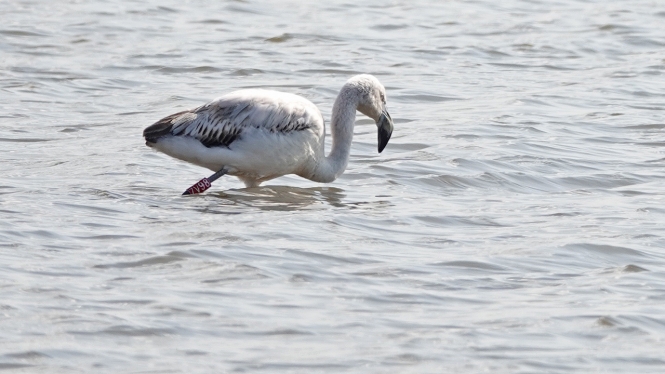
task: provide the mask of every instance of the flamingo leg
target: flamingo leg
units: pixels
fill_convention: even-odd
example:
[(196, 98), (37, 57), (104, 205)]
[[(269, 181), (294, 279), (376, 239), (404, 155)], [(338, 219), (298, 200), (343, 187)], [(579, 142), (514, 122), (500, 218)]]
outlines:
[(182, 195), (198, 194), (205, 191), (211, 187), (211, 183), (218, 179), (222, 176), (226, 174), (229, 170), (223, 168), (218, 171), (210, 176), (211, 177), (204, 178), (199, 181), (195, 184), (188, 188)]

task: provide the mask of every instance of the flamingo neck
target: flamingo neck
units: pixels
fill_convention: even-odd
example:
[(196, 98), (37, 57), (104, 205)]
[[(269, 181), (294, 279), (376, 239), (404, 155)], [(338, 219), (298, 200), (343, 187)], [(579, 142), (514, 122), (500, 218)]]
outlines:
[(348, 163), (353, 136), (358, 100), (357, 96), (353, 95), (353, 91), (348, 89), (343, 89), (338, 96), (333, 106), (331, 122), (332, 148), (330, 154), (326, 157), (320, 159), (313, 174), (311, 179), (318, 182), (332, 182), (344, 172)]

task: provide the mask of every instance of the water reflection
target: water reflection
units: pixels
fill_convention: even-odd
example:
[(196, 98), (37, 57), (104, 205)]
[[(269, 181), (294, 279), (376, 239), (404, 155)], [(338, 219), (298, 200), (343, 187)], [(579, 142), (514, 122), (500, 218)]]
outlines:
[[(218, 191), (193, 197), (213, 200), (220, 208), (234, 206), (255, 208), (268, 211), (289, 211), (300, 210), (314, 207), (318, 205), (325, 204), (335, 207), (343, 207), (348, 205), (343, 202), (347, 195), (343, 189), (334, 187), (317, 187), (305, 188), (286, 186), (263, 186), (254, 188), (232, 189), (224, 191)], [(223, 213), (214, 207), (210, 206), (199, 210), (208, 213)], [(239, 214), (234, 212), (222, 212), (228, 214)]]

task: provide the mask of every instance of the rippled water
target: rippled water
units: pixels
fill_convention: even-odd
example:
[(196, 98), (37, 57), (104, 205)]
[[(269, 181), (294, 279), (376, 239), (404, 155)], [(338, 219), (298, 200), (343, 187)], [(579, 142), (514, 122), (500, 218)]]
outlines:
[[(0, 2), (0, 368), (22, 372), (140, 372), (173, 373), (247, 372), (466, 373), (663, 372), (665, 368), (665, 88), (665, 5), (658, 1), (467, 1), (275, 2), (131, 1), (54, 2), (17, 0)], [(373, 73), (385, 84), (396, 131), (383, 154), (376, 154), (376, 128), (370, 119), (359, 119), (347, 173), (330, 185), (318, 184), (292, 176), (273, 180), (261, 188), (247, 189), (235, 178), (223, 178), (205, 195), (181, 198), (180, 192), (210, 172), (172, 159), (143, 146), (142, 129), (165, 115), (196, 106), (231, 90), (249, 87), (273, 88), (303, 95), (319, 105), (327, 119), (342, 82), (357, 73)]]

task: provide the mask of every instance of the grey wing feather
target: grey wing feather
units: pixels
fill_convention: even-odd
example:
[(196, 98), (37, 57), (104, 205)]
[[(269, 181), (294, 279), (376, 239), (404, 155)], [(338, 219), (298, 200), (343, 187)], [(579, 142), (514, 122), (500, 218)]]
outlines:
[(166, 135), (179, 136), (190, 136), (196, 138), (206, 147), (228, 146), (241, 137), (245, 133), (252, 129), (261, 129), (274, 133), (286, 133), (305, 130), (311, 127), (310, 114), (304, 106), (280, 104), (270, 100), (254, 100), (223, 97), (210, 103), (190, 111), (181, 112), (168, 116), (144, 130), (144, 136), (150, 141), (149, 137), (156, 138)]

